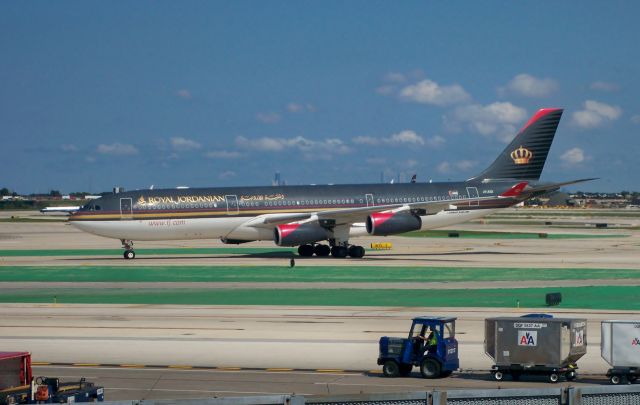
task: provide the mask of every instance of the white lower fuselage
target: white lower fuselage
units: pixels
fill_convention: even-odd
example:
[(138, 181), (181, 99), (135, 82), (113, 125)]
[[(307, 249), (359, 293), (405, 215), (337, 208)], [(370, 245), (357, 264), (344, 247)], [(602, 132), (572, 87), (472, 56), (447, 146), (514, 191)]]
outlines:
[[(227, 216), (229, 217), (162, 219), (129, 219), (102, 221), (72, 221), (71, 224), (83, 231), (104, 237), (137, 241), (202, 239), (223, 239), (247, 241), (268, 240), (274, 240), (274, 234), (273, 229), (248, 226), (243, 226), (247, 221), (247, 217)], [(421, 230), (434, 229), (452, 225), (483, 217), (497, 210), (495, 209), (485, 209), (463, 210), (459, 209), (450, 211), (442, 211), (432, 215), (421, 216), (422, 224)], [(358, 237), (368, 235), (363, 223), (354, 223), (349, 230), (349, 237)]]

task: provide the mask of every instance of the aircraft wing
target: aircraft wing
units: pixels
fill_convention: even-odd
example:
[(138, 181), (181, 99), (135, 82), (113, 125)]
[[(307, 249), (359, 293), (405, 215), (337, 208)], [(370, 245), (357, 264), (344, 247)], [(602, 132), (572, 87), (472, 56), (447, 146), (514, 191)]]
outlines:
[(426, 215), (433, 214), (448, 208), (452, 205), (463, 203), (467, 205), (470, 200), (457, 199), (459, 200), (452, 200), (396, 204), (392, 204), (364, 207), (340, 209), (329, 210), (317, 212), (316, 215), (319, 220), (334, 220), (336, 225), (356, 223), (365, 221), (368, 215), (378, 212), (395, 211), (424, 210)]
[(468, 203), (470, 199), (460, 199), (456, 200), (393, 204), (364, 207), (337, 209), (304, 213), (265, 214), (254, 218), (246, 222), (242, 226), (262, 227), (271, 228), (278, 225), (309, 220), (312, 221), (329, 220), (336, 225), (359, 222), (364, 222), (369, 214), (377, 212), (390, 211), (396, 211), (416, 209), (424, 210), (428, 214), (434, 214), (456, 203)]

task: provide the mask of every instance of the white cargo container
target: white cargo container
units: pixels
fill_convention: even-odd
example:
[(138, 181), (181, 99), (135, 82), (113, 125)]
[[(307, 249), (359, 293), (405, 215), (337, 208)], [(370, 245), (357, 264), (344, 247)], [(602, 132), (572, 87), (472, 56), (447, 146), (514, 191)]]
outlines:
[(607, 376), (613, 384), (618, 384), (621, 382), (635, 382), (640, 374), (640, 320), (607, 320), (601, 322), (601, 355), (606, 362), (614, 368), (608, 369)]
[(524, 374), (540, 374), (548, 376), (550, 382), (557, 382), (560, 376), (564, 376), (568, 380), (572, 380), (576, 377), (577, 361), (586, 354), (587, 340), (587, 319), (539, 317), (526, 316), (528, 317), (498, 317), (485, 319), (485, 353), (491, 357), (496, 363), (492, 368), (492, 374), (496, 380), (502, 380), (504, 375), (511, 375), (512, 379), (517, 379)]

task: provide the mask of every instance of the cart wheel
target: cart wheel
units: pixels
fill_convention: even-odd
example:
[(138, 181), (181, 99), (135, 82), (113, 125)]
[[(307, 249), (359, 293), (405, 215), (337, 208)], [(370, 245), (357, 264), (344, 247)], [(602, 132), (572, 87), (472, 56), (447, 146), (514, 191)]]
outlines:
[(571, 381), (575, 380), (576, 376), (576, 372), (574, 371), (569, 371), (571, 372), (567, 372), (565, 376), (567, 380), (567, 381)]
[(383, 365), (383, 369), (382, 369), (384, 377), (392, 377), (392, 378), (396, 377), (400, 374), (400, 370), (398, 365), (395, 361), (391, 360), (387, 360)]
[(502, 381), (504, 377), (503, 373), (500, 371), (496, 371), (493, 376), (494, 376), (495, 380), (500, 381)]
[(610, 379), (609, 377), (609, 381), (611, 381), (611, 384), (616, 385), (620, 384), (620, 376), (618, 375), (612, 375)]
[(435, 360), (431, 358), (427, 358), (422, 361), (420, 366), (420, 370), (423, 377), (430, 379), (439, 377), (441, 373), (441, 367), (439, 363)]
[(549, 382), (553, 383), (557, 383), (559, 379), (559, 377), (557, 373), (550, 373), (548, 377)]

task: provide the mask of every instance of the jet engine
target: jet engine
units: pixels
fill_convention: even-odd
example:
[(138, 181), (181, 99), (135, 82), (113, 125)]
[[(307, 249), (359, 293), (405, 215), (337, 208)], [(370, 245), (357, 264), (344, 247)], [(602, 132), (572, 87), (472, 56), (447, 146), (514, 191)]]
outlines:
[(394, 212), (379, 212), (368, 215), (366, 222), (366, 230), (370, 235), (383, 236), (407, 232), (410, 231), (419, 230), (422, 225), (422, 221), (420, 217), (410, 213), (406, 212), (392, 213)]
[(304, 223), (302, 224), (285, 224), (277, 226), (274, 230), (274, 242), (279, 246), (296, 246), (316, 242), (322, 240), (326, 240), (328, 237), (328, 231), (317, 223)]

